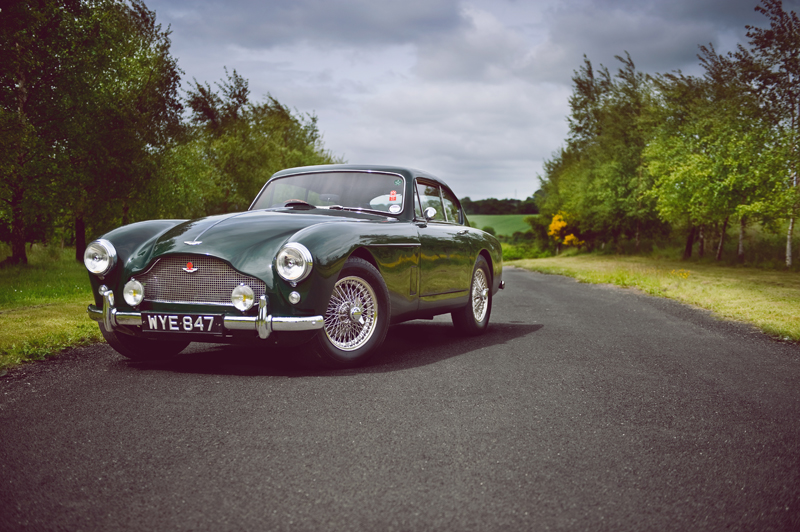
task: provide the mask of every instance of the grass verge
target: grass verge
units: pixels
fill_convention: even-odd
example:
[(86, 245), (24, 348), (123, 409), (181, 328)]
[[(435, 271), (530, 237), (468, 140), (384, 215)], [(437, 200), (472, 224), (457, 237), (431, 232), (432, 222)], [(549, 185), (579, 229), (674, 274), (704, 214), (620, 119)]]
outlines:
[(93, 300), (85, 268), (74, 260), (74, 249), (34, 246), (28, 256), (29, 266), (7, 266), (0, 269), (0, 371), (30, 360), (37, 360), (57, 353), (65, 348), (89, 344), (102, 339), (97, 324), (89, 319), (86, 313), (86, 306)]
[(617, 286), (637, 288), (651, 295), (665, 297), (713, 311), (720, 317), (753, 324), (766, 333), (784, 340), (800, 341), (800, 276), (795, 272), (772, 271), (743, 267), (730, 267), (638, 257), (590, 255), (573, 255), (575, 256), (512, 261), (505, 264), (543, 273), (564, 275), (576, 278), (579, 282), (612, 284)]

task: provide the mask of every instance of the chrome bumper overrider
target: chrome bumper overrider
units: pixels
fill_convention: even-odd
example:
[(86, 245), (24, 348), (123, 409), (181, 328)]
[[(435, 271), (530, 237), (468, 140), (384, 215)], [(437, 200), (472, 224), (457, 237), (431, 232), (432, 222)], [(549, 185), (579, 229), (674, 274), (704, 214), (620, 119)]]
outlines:
[[(224, 315), (223, 320), (224, 328), (228, 330), (243, 330), (256, 331), (261, 339), (267, 339), (272, 331), (297, 331), (314, 330), (323, 328), (324, 320), (322, 316), (299, 317), (276, 317), (269, 315), (266, 297), (262, 295), (258, 302), (258, 316), (234, 316)], [(89, 305), (87, 310), (90, 318), (103, 323), (106, 330), (111, 331), (119, 325), (134, 326), (141, 326), (141, 312), (123, 312), (115, 309), (113, 292), (102, 286), (100, 293), (103, 298), (103, 308), (99, 309), (94, 305)]]

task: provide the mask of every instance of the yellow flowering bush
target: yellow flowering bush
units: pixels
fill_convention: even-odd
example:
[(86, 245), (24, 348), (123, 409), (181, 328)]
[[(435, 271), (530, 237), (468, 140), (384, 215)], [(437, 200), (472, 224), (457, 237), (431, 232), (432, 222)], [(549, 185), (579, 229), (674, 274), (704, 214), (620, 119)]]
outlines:
[(563, 244), (567, 246), (571, 246), (580, 247), (585, 243), (572, 233), (568, 234), (567, 227), (568, 224), (566, 220), (567, 214), (561, 211), (554, 215), (551, 223), (548, 229), (548, 235), (554, 239), (559, 246)]
[(564, 219), (564, 212), (560, 212), (554, 215), (551, 223), (548, 229), (548, 235), (552, 237), (557, 241), (561, 240), (567, 226), (567, 223)]
[(688, 279), (690, 275), (691, 271), (682, 269), (674, 270), (675, 269), (671, 270), (670, 275), (671, 275), (684, 279)]

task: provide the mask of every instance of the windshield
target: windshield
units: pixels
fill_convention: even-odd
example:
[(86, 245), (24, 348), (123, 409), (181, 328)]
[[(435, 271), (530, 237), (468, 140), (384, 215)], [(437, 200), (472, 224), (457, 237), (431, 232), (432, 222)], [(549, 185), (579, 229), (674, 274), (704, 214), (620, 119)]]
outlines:
[(251, 210), (283, 207), (287, 202), (299, 200), (321, 208), (336, 208), (378, 211), (393, 214), (399, 214), (403, 207), (404, 179), (399, 175), (361, 172), (323, 172), (319, 173), (300, 174), (277, 178), (270, 180), (252, 206)]

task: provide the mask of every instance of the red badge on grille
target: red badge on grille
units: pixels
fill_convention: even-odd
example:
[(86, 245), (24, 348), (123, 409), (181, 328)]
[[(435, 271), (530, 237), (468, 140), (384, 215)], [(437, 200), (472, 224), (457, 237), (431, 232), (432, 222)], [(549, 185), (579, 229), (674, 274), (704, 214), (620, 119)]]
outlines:
[(192, 262), (187, 262), (186, 267), (181, 269), (186, 272), (191, 273), (197, 271), (197, 268), (194, 268)]

